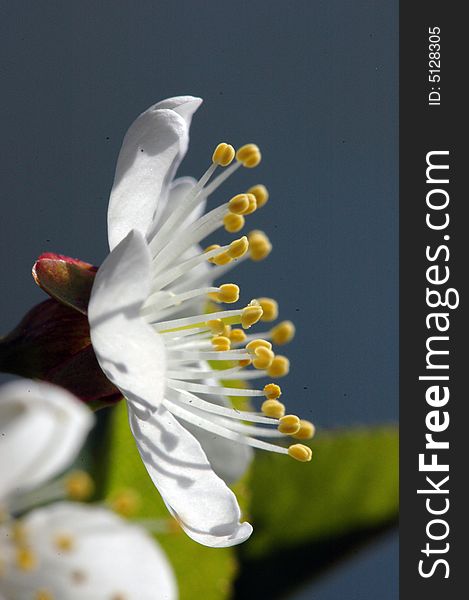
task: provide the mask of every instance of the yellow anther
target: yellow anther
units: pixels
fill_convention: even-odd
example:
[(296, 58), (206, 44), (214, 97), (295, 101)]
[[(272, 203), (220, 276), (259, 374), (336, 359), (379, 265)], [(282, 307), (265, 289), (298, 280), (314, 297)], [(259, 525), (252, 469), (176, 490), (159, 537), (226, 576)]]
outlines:
[(241, 316), (241, 324), (244, 329), (248, 329), (254, 324), (258, 322), (262, 316), (262, 308), (258, 305), (254, 305), (250, 304), (243, 309)]
[(239, 287), (235, 284), (222, 284), (219, 289), (219, 292), (215, 295), (217, 295), (217, 301), (225, 303), (233, 303), (238, 301), (240, 292)]
[(230, 233), (235, 233), (239, 231), (243, 228), (245, 224), (245, 218), (241, 215), (228, 212), (223, 219), (223, 223), (226, 231)]
[(249, 208), (250, 204), (248, 194), (239, 194), (230, 199), (228, 204), (229, 210), (232, 213), (240, 215), (244, 214)]
[(219, 266), (228, 264), (232, 261), (232, 257), (230, 255), (227, 251), (224, 252), (219, 254), (211, 259), (210, 262), (214, 263), (214, 264)]
[(221, 319), (213, 319), (208, 321), (207, 320), (206, 325), (210, 330), (213, 334), (218, 335), (223, 333), (225, 325)]
[(231, 342), (229, 338), (224, 336), (219, 335), (219, 336), (212, 337), (211, 342), (216, 351), (226, 351), (230, 350), (231, 346)]
[(277, 400), (273, 399), (268, 399), (263, 402), (261, 409), (266, 416), (278, 419), (282, 418), (285, 414), (285, 407), (282, 403)]
[(80, 501), (88, 499), (94, 493), (94, 484), (89, 474), (83, 471), (75, 471), (68, 476), (65, 482), (65, 487), (67, 494), (71, 499)]
[(302, 444), (293, 444), (288, 449), (288, 454), (293, 458), (301, 462), (307, 462), (311, 461), (312, 456), (312, 452), (309, 447)]
[(259, 346), (259, 347), (255, 349), (254, 354), (252, 361), (254, 368), (263, 370), (268, 368), (272, 363), (275, 356), (272, 350), (263, 346)]
[(265, 395), (268, 400), (277, 400), (281, 395), (281, 389), (279, 385), (272, 383), (268, 383), (270, 384), (265, 385), (263, 390)]
[[(229, 251), (225, 251), (215, 256), (208, 258), (208, 262), (218, 265), (223, 265), (227, 264), (231, 262), (232, 258)], [(219, 249), (221, 245), (213, 244), (205, 249), (205, 253), (206, 253), (212, 250)]]
[(244, 167), (251, 168), (256, 167), (261, 161), (261, 153), (257, 145), (251, 143), (245, 145), (238, 149), (236, 153), (236, 159), (243, 164)]
[(235, 152), (234, 147), (230, 145), (225, 143), (221, 143), (217, 145), (217, 146), (213, 154), (212, 159), (213, 163), (223, 167), (228, 166), (232, 162), (235, 157)]
[(286, 415), (281, 417), (279, 421), (278, 430), (282, 433), (290, 435), (297, 433), (300, 429), (300, 419), (295, 415)]
[(248, 237), (244, 236), (240, 238), (231, 242), (229, 249), (227, 251), (228, 255), (233, 259), (241, 258), (247, 251), (249, 247), (249, 243), (247, 238)]
[(246, 338), (246, 336), (245, 332), (241, 329), (234, 329), (230, 332), (229, 336), (231, 341), (235, 344), (244, 342)]
[(253, 194), (256, 198), (257, 204), (257, 208), (263, 207), (267, 202), (269, 198), (269, 194), (267, 189), (263, 184), (259, 184), (252, 187), (248, 190), (248, 193)]
[(265, 258), (271, 253), (272, 247), (270, 241), (264, 232), (258, 230), (254, 230), (248, 234), (249, 245), (250, 255), (252, 260), (257, 261), (263, 260)]
[(268, 322), (276, 320), (278, 316), (278, 303), (274, 299), (268, 298), (259, 298), (258, 300), (263, 310), (263, 314), (261, 320)]
[[(220, 248), (220, 245), (216, 244), (212, 244), (206, 248), (204, 252), (206, 253), (212, 250), (214, 250)], [(208, 259), (209, 262), (214, 263), (216, 258), (217, 257), (213, 257)]]
[(38, 565), (38, 561), (37, 557), (31, 549), (24, 546), (22, 546), (17, 549), (16, 554), (15, 561), (17, 568), (23, 571), (31, 571), (35, 569)]
[(300, 440), (308, 440), (313, 438), (316, 430), (314, 424), (309, 421), (305, 420), (300, 420), (300, 429), (293, 437)]
[(257, 339), (250, 341), (246, 346), (246, 350), (250, 353), (254, 354), (257, 348), (262, 347), (267, 348), (270, 350), (272, 349), (272, 345), (269, 341), (261, 339)]
[(141, 498), (137, 491), (129, 488), (121, 491), (111, 500), (111, 508), (117, 513), (124, 517), (133, 517), (138, 511), (141, 504)]
[(290, 321), (283, 321), (271, 329), (271, 338), (274, 344), (278, 345), (282, 345), (286, 344), (292, 340), (295, 334), (295, 328), (294, 324)]
[(54, 537), (53, 542), (56, 548), (60, 551), (65, 552), (69, 552), (73, 549), (75, 544), (74, 539), (70, 534), (60, 533)]
[(11, 528), (12, 539), (16, 544), (20, 545), (24, 545), (27, 541), (28, 534), (27, 529), (24, 524), (20, 521), (15, 521)]
[(231, 339), (231, 326), (229, 325), (224, 324), (224, 328), (222, 333), (220, 334), (222, 335)]
[(267, 369), (267, 375), (273, 378), (277, 378), (282, 377), (288, 374), (290, 366), (289, 360), (284, 356), (276, 355), (270, 366)]
[(244, 211), (244, 215), (248, 215), (254, 213), (257, 209), (257, 202), (256, 197), (252, 194), (247, 194), (249, 204), (245, 212)]
[(52, 593), (44, 589), (41, 589), (36, 591), (34, 598), (34, 600), (54, 600), (54, 597)]
[(245, 367), (251, 365), (252, 361), (251, 359), (243, 359), (238, 361), (238, 365), (241, 367)]

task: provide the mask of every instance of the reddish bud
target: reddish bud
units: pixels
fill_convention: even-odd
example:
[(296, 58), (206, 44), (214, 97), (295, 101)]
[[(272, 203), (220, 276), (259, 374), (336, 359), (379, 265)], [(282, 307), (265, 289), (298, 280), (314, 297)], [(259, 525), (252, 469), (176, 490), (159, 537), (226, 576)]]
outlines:
[(51, 382), (66, 388), (78, 397), (95, 408), (114, 403), (121, 399), (122, 395), (105, 376), (98, 364), (90, 340), (88, 319), (80, 312), (53, 300), (47, 300), (30, 310), (15, 329), (0, 341), (0, 371)]
[(97, 268), (88, 263), (59, 254), (45, 253), (38, 258), (32, 269), (32, 274), (37, 284), (48, 294), (59, 302), (86, 315), (90, 296)]

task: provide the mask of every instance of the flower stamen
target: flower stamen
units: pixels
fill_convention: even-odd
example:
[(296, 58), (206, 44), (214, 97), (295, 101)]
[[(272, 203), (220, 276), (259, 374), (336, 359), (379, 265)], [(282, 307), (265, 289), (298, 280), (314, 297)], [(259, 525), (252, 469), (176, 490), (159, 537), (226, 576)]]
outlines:
[(268, 383), (270, 384), (265, 385), (263, 390), (265, 397), (269, 400), (277, 400), (281, 395), (281, 389), (279, 385), (272, 383)]
[(211, 342), (216, 351), (223, 351), (225, 352), (230, 350), (231, 348), (231, 343), (230, 339), (224, 336), (220, 335), (212, 338)]
[(228, 203), (228, 207), (231, 213), (239, 215), (244, 215), (249, 208), (250, 204), (248, 194), (238, 194), (230, 199)]
[(235, 152), (234, 147), (230, 145), (225, 143), (219, 143), (213, 153), (212, 158), (213, 163), (220, 166), (225, 167), (232, 163), (235, 157)]
[(279, 421), (278, 430), (282, 433), (289, 435), (294, 435), (301, 429), (300, 420), (296, 415), (286, 415), (281, 417), (280, 417)]
[(312, 452), (309, 447), (302, 444), (293, 444), (288, 449), (288, 455), (297, 460), (301, 462), (307, 462), (311, 461), (312, 456)]
[(238, 301), (240, 292), (239, 287), (235, 284), (223, 284), (215, 291), (213, 291), (208, 294), (210, 298), (214, 301), (218, 303), (234, 303)]
[(272, 249), (272, 246), (269, 239), (265, 233), (259, 230), (252, 230), (248, 235), (249, 246), (250, 254), (251, 259), (256, 262), (263, 260), (269, 255)]
[(275, 378), (279, 378), (285, 376), (289, 373), (290, 363), (288, 359), (284, 356), (279, 355), (275, 355), (274, 359), (266, 370), (269, 377)]
[(309, 440), (313, 438), (315, 434), (315, 428), (314, 424), (309, 421), (305, 420), (300, 420), (300, 429), (292, 436), (296, 439), (303, 440)]
[(278, 303), (274, 299), (268, 298), (258, 298), (258, 301), (263, 310), (263, 314), (260, 321), (270, 322), (276, 320), (278, 317)]
[(269, 399), (264, 401), (261, 408), (263, 413), (267, 416), (274, 418), (279, 419), (285, 415), (285, 405), (277, 400), (273, 399)]
[(238, 149), (236, 153), (236, 159), (243, 164), (244, 167), (248, 168), (252, 168), (257, 166), (261, 161), (262, 156), (260, 151), (257, 145), (250, 143), (245, 145)]
[(245, 224), (245, 218), (241, 215), (229, 212), (223, 218), (223, 223), (226, 231), (230, 233), (234, 233), (239, 232), (243, 228)]
[(243, 329), (232, 329), (229, 335), (230, 339), (233, 344), (239, 344), (243, 343), (246, 339), (246, 335)]
[(262, 184), (258, 184), (248, 189), (248, 194), (252, 194), (255, 196), (257, 203), (257, 208), (262, 208), (267, 202), (269, 198), (269, 193), (266, 187)]
[(69, 498), (79, 501), (87, 500), (94, 492), (94, 483), (89, 474), (84, 471), (77, 470), (68, 475), (65, 481), (65, 489)]
[(31, 571), (36, 569), (38, 565), (38, 559), (36, 555), (29, 547), (23, 546), (19, 546), (16, 551), (15, 563), (17, 568), (21, 570), (26, 572)]
[(295, 328), (294, 324), (290, 321), (283, 321), (271, 329), (270, 336), (274, 344), (279, 345), (284, 345), (290, 342), (293, 338), (295, 334)]

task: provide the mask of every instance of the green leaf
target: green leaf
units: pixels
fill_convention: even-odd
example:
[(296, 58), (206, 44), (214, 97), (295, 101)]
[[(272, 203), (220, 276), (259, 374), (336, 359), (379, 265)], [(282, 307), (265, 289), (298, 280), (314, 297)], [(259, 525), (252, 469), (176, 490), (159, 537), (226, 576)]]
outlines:
[(255, 597), (280, 598), (297, 586), (319, 575), (338, 560), (397, 523), (398, 507), (398, 429), (391, 426), (338, 431), (320, 434), (312, 443), (313, 459), (309, 464), (293, 463), (284, 456), (265, 454), (257, 456), (251, 475), (251, 521), (255, 531), (249, 541), (238, 548), (242, 571), (236, 583), (236, 599), (246, 599)]
[[(204, 547), (193, 541), (177, 527), (174, 531), (156, 535), (157, 539), (167, 554), (175, 570), (180, 592), (180, 600), (193, 600), (200, 597), (206, 600), (223, 600), (231, 597), (232, 583), (237, 569), (236, 554), (234, 548), (215, 549)], [(139, 454), (129, 427), (125, 402), (112, 409), (111, 421), (106, 452), (109, 458), (104, 487), (104, 497), (111, 499), (122, 490), (131, 489), (137, 491), (141, 498), (141, 507), (135, 518), (140, 519), (162, 519), (171, 524), (170, 515), (159, 494), (148, 475)], [(242, 492), (244, 487), (241, 483), (236, 491), (238, 497)]]

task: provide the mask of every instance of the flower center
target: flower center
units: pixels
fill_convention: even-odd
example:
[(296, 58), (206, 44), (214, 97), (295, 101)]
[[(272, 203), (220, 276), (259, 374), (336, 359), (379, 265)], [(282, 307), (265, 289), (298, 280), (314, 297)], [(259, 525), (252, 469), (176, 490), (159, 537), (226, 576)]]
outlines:
[[(242, 308), (203, 313), (203, 305), (207, 298), (219, 304), (238, 302), (240, 288), (232, 282), (214, 286), (214, 282), (248, 257), (257, 262), (267, 257), (273, 247), (264, 232), (256, 230), (223, 246), (215, 244), (203, 250), (198, 245), (221, 226), (231, 233), (239, 232), (245, 226), (245, 218), (266, 204), (269, 195), (265, 187), (259, 184), (193, 219), (200, 206), (229, 177), (242, 166), (253, 169), (262, 159), (257, 145), (247, 144), (236, 151), (229, 144), (221, 143), (214, 151), (210, 167), (175, 207), (152, 226), (147, 237), (152, 257), (152, 290), (142, 309), (142, 315), (162, 338), (166, 347), (167, 361), (166, 385), (164, 405), (180, 420), (241, 444), (288, 455), (304, 463), (312, 458), (310, 448), (301, 444), (285, 445), (268, 442), (262, 438), (281, 438), (293, 436), (301, 440), (310, 439), (314, 433), (314, 425), (293, 415), (285, 415), (285, 406), (278, 400), (282, 391), (276, 383), (267, 383), (261, 390), (244, 387), (247, 380), (259, 378), (279, 378), (289, 373), (289, 362), (286, 357), (275, 354), (271, 344), (283, 345), (294, 337), (294, 325), (289, 321), (284, 321), (259, 335), (246, 335), (244, 331), (260, 321), (270, 322), (278, 318), (278, 304), (271, 298), (258, 298)], [(220, 396), (262, 398), (261, 411), (236, 410), (221, 403)], [(236, 380), (236, 387), (222, 385), (225, 380)], [(213, 179), (216, 170), (220, 167), (225, 169)]]

